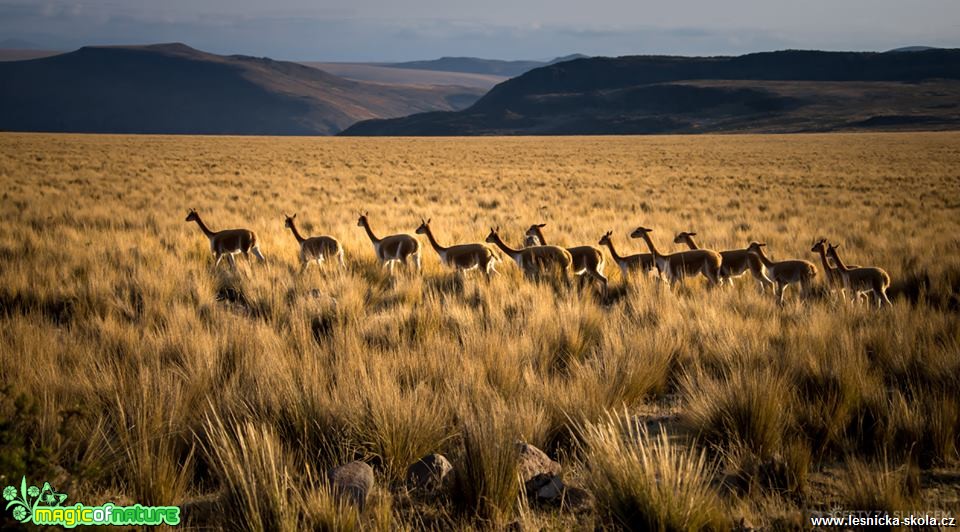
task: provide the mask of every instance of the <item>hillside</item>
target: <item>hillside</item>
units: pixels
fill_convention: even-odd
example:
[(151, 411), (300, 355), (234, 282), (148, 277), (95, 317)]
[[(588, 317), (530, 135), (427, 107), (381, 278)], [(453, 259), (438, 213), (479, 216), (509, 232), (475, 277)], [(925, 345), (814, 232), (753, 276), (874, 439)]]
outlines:
[(0, 48), (0, 62), (5, 61), (18, 61), (42, 58), (61, 54), (64, 53), (60, 51), (37, 49), (1, 48)]
[(676, 57), (642, 56), (580, 59), (539, 68), (496, 86), (475, 104), (464, 111), (426, 113), (398, 119), (361, 122), (345, 130), (344, 135), (444, 135), (688, 133), (719, 131), (765, 132), (820, 131), (860, 129), (942, 129), (960, 126), (960, 50), (929, 50), (904, 54), (789, 51), (753, 54), (736, 57)]
[(320, 62), (302, 62), (306, 65), (347, 79), (379, 83), (409, 85), (451, 85), (481, 89), (485, 91), (506, 80), (507, 77), (498, 75), (405, 68), (395, 68), (387, 64), (360, 63)]
[(573, 54), (556, 58), (550, 61), (512, 60), (514, 61), (488, 59), (469, 57), (443, 57), (438, 59), (395, 63), (387, 63), (382, 65), (391, 68), (441, 71), (491, 75), (500, 76), (508, 78), (518, 76), (533, 69), (569, 60), (586, 57), (580, 54)]
[(334, 134), (358, 120), (401, 116), (430, 110), (455, 110), (473, 103), (482, 93), (481, 89), (449, 86), (414, 87), (367, 83), (347, 80), (301, 64), (243, 56), (222, 56), (201, 52), (182, 44), (85, 48), (69, 53), (35, 60), (0, 63), (0, 130), (65, 132), (305, 135)]

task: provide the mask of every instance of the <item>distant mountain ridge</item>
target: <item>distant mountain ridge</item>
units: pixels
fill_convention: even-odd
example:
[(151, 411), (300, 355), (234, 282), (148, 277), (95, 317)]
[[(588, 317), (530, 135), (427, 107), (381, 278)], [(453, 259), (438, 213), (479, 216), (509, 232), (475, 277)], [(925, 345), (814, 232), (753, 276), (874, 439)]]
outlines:
[(577, 58), (588, 57), (581, 54), (572, 54), (570, 55), (556, 58), (550, 61), (512, 60), (505, 60), (485, 59), (473, 57), (442, 57), (438, 59), (392, 63), (385, 63), (381, 66), (395, 68), (442, 71), (492, 75), (508, 77), (515, 77), (536, 68)]
[(960, 50), (935, 50), (906, 53), (826, 52), (792, 50), (727, 57), (628, 56), (616, 58), (582, 58), (541, 67), (497, 85), (470, 108), (452, 113), (429, 113), (391, 120), (375, 120), (358, 123), (342, 132), (346, 135), (595, 134), (725, 131), (791, 131), (830, 130), (869, 127), (956, 127), (960, 92)]
[(1, 130), (130, 133), (309, 135), (334, 134), (358, 120), (402, 115), (431, 110), (452, 110), (465, 107), (481, 96), (483, 90), (461, 87), (408, 87), (350, 81), (301, 64), (240, 55), (224, 56), (203, 52), (180, 43), (158, 45), (85, 47), (74, 52), (26, 61), (0, 62), (0, 126)]

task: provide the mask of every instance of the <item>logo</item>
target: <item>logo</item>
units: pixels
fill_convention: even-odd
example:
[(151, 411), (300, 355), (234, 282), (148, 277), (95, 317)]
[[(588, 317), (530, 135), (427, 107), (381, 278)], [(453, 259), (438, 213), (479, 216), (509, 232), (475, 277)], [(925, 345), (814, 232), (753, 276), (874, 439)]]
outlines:
[(14, 486), (6, 486), (3, 490), (3, 497), (6, 502), (6, 510), (12, 510), (12, 517), (21, 523), (32, 523), (39, 526), (48, 526), (53, 525), (73, 528), (79, 525), (87, 526), (92, 525), (135, 526), (178, 525), (180, 521), (180, 508), (176, 506), (144, 506), (137, 504), (130, 506), (117, 506), (110, 502), (97, 506), (88, 506), (78, 502), (72, 505), (65, 505), (67, 493), (57, 493), (48, 482), (44, 482), (42, 488), (34, 485), (28, 486), (25, 475), (21, 481), (19, 489)]

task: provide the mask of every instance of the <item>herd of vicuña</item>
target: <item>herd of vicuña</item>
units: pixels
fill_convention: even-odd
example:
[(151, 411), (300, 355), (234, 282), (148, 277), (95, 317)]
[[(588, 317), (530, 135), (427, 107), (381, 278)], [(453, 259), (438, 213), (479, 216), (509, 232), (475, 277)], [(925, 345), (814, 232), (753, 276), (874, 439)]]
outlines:
[[(786, 289), (791, 285), (799, 285), (802, 296), (808, 296), (818, 270), (812, 262), (798, 259), (774, 261), (766, 254), (764, 242), (750, 242), (747, 248), (719, 251), (701, 248), (694, 239), (696, 232), (679, 232), (673, 240), (674, 244), (685, 244), (689, 249), (666, 254), (661, 253), (651, 238), (652, 229), (638, 226), (629, 237), (644, 240), (650, 253), (620, 255), (615, 248), (609, 231), (602, 235), (597, 245), (606, 246), (625, 280), (638, 273), (656, 272), (657, 279), (665, 279), (672, 286), (688, 277), (703, 275), (711, 287), (733, 283), (733, 279), (748, 274), (758, 282), (761, 292), (772, 286), (776, 299), (782, 303)], [(523, 248), (510, 247), (500, 236), (499, 228), (492, 228), (484, 243), (471, 243), (443, 246), (438, 241), (427, 219), (414, 232), (425, 236), (442, 263), (458, 272), (479, 270), (489, 277), (496, 272), (497, 248), (510, 258), (526, 276), (559, 275), (568, 279), (573, 276), (595, 280), (606, 290), (608, 281), (604, 274), (605, 256), (598, 246), (587, 245), (565, 248), (547, 244), (543, 233), (544, 223), (531, 225), (525, 234)], [(865, 295), (871, 296), (878, 307), (891, 303), (886, 293), (890, 283), (890, 276), (882, 268), (847, 265), (837, 253), (838, 246), (820, 238), (810, 251), (819, 255), (828, 287), (855, 302)], [(367, 213), (361, 213), (358, 222), (372, 242), (377, 259), (392, 273), (397, 262), (420, 271), (422, 245), (414, 235), (400, 233), (377, 238), (370, 225)], [(264, 262), (255, 232), (247, 229), (210, 230), (195, 209), (190, 209), (186, 221), (195, 221), (208, 239), (218, 266), (225, 255), (232, 266), (236, 267), (234, 255), (242, 254), (249, 260), (250, 253)], [(285, 215), (285, 227), (289, 228), (300, 247), (301, 272), (314, 262), (321, 268), (327, 259), (336, 259), (341, 268), (345, 267), (343, 246), (332, 236), (303, 237), (297, 228), (294, 215)]]

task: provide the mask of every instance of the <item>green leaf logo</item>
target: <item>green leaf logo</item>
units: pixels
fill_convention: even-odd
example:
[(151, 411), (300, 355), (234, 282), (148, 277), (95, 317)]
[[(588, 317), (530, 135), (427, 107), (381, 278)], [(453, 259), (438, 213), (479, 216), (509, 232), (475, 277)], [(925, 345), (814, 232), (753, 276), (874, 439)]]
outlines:
[(66, 494), (55, 492), (48, 482), (45, 482), (42, 488), (32, 485), (28, 486), (25, 475), (21, 480), (19, 491), (15, 486), (6, 486), (3, 490), (3, 498), (7, 501), (6, 509), (12, 509), (13, 518), (23, 523), (28, 521), (36, 507), (40, 505), (49, 506), (57, 506), (63, 503), (67, 498)]

